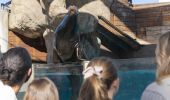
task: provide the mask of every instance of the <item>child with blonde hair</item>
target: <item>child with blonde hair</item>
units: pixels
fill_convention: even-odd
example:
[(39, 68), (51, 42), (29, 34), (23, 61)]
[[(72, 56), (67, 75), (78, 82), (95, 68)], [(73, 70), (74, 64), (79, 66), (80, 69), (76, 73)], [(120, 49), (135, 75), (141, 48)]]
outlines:
[(57, 88), (53, 82), (49, 79), (46, 77), (44, 78), (43, 78), (32, 80), (34, 81), (30, 83), (24, 97), (24, 100), (59, 100), (59, 96)]
[(156, 77), (156, 81), (152, 83), (148, 86), (147, 87), (144, 91), (142, 95), (141, 100), (170, 100), (170, 32), (168, 32), (162, 35), (161, 36), (158, 41), (156, 49), (156, 56), (157, 68)]
[(78, 100), (112, 100), (114, 95), (115, 95), (118, 90), (119, 86), (119, 80), (117, 71), (112, 61), (112, 59), (104, 57), (99, 57), (101, 58), (95, 58), (91, 60), (87, 67), (83, 72), (84, 76), (84, 81), (81, 87), (81, 88)]

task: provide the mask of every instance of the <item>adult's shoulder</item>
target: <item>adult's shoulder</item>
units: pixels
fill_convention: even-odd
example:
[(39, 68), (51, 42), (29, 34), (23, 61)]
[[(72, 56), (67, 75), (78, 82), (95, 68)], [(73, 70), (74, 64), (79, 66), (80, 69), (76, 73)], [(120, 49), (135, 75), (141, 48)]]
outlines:
[(3, 83), (0, 79), (0, 98), (4, 100), (17, 100), (14, 90), (9, 86), (4, 84)]
[(149, 84), (145, 89), (143, 93), (142, 92), (141, 100), (166, 100), (163, 94), (162, 95), (163, 92), (161, 86), (159, 85), (155, 82), (154, 82), (150, 84)]
[(170, 80), (166, 79), (162, 81), (162, 84), (157, 84), (159, 83), (154, 82), (147, 86), (143, 93), (142, 94), (141, 100), (169, 100), (170, 96), (170, 88), (169, 81)]

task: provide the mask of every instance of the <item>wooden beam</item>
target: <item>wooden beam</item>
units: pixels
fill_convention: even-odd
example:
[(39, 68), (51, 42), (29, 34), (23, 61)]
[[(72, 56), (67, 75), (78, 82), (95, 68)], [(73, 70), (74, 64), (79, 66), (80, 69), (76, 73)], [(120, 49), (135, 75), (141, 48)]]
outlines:
[(128, 45), (134, 50), (138, 50), (140, 48), (140, 44), (134, 39), (122, 31), (111, 23), (106, 19), (104, 17), (100, 16), (97, 18), (99, 18), (99, 22), (98, 20), (99, 25), (103, 26), (105, 28), (111, 32), (111, 33), (115, 35), (120, 39), (126, 43)]

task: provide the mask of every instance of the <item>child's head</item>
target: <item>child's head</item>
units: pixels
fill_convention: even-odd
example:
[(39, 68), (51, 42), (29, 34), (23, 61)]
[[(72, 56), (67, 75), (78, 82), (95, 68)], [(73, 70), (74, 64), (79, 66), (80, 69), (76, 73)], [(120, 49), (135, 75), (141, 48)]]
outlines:
[(168, 32), (162, 35), (161, 36), (158, 41), (156, 50), (155, 54), (156, 53), (157, 69), (157, 82), (159, 82), (165, 77), (170, 75), (170, 32)]
[(119, 82), (118, 75), (117, 71), (111, 59), (109, 58), (103, 57), (99, 57), (101, 58), (96, 58), (91, 60), (87, 67), (83, 72), (84, 76), (85, 79), (83, 83), (80, 91), (79, 100), (108, 100), (112, 99), (112, 98), (116, 91), (117, 92), (119, 86)]
[(9, 49), (6, 53), (3, 54), (3, 56), (0, 61), (0, 80), (2, 80), (4, 84), (6, 84), (13, 87), (14, 86), (19, 85), (23, 85), (20, 83), (23, 83), (28, 79), (31, 74), (31, 70), (32, 64), (31, 58), (28, 52), (25, 48), (20, 47), (17, 47)]
[(58, 90), (57, 89), (55, 85), (50, 79), (46, 78), (39, 78), (41, 79), (36, 79), (32, 82), (30, 83), (24, 97), (24, 100), (59, 100)]

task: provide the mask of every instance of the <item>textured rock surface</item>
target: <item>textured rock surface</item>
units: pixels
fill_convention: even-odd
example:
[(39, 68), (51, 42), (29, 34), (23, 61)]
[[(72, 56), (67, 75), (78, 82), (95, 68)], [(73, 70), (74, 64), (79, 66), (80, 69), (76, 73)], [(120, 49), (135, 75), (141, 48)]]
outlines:
[[(109, 0), (86, 0), (86, 2), (82, 2), (81, 0), (69, 0), (71, 1), (65, 0), (39, 0), (41, 1), (35, 0), (31, 0), (27, 1), (23, 0), (12, 0), (11, 11), (9, 23), (9, 29), (13, 31), (24, 35), (28, 37), (34, 38), (40, 36), (45, 30), (48, 24), (48, 21), (52, 22), (55, 17), (60, 14), (66, 13), (67, 11), (66, 7), (70, 4), (71, 5), (76, 5), (79, 7), (79, 11), (80, 13), (78, 18), (79, 18), (80, 30), (79, 31), (83, 32), (87, 32), (87, 28), (89, 32), (94, 31), (94, 27), (96, 22), (96, 19), (98, 15), (101, 15), (108, 19), (110, 19), (109, 3), (110, 4), (111, 4)], [(56, 23), (51, 26), (56, 27), (57, 23)], [(49, 15), (48, 20), (46, 18), (47, 15)]]
[(11, 30), (18, 33), (22, 34), (28, 37), (34, 38), (41, 35), (39, 34), (42, 33), (45, 29), (45, 25), (46, 27), (47, 23), (45, 19), (45, 16), (42, 11), (41, 5), (35, 0), (28, 1), (28, 0), (24, 1), (26, 0), (12, 0), (11, 12), (9, 18), (9, 26), (10, 30)]

